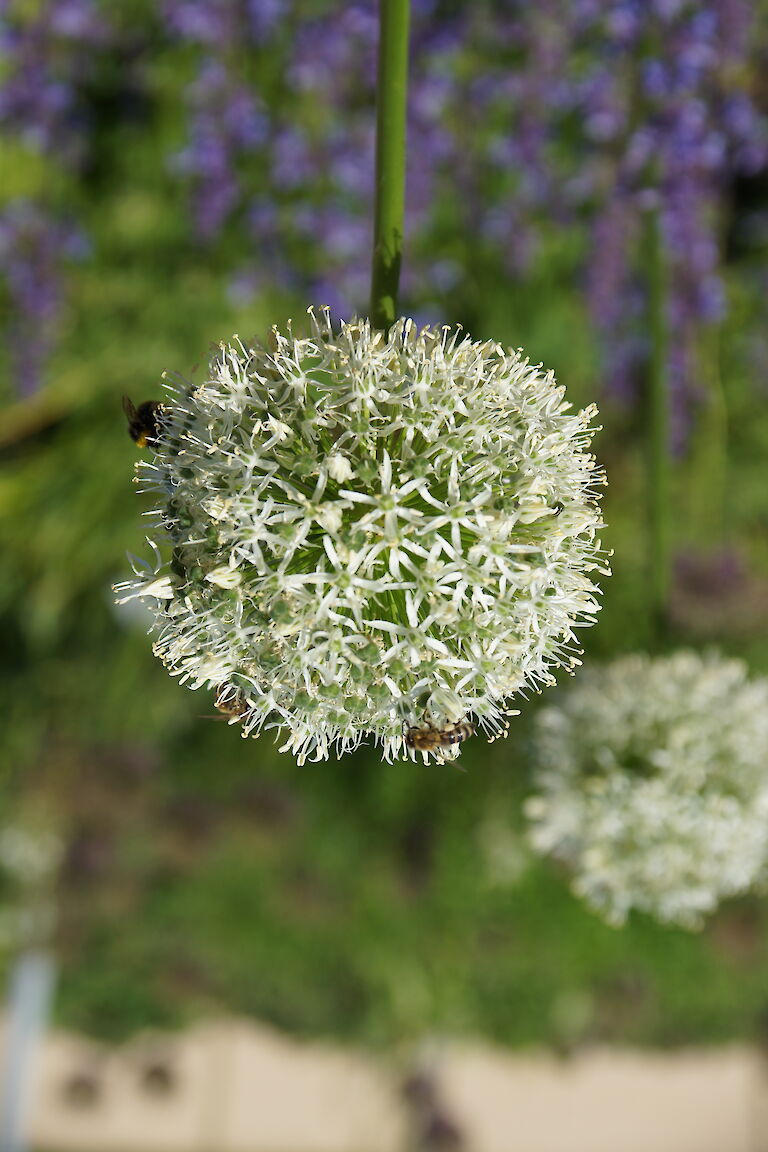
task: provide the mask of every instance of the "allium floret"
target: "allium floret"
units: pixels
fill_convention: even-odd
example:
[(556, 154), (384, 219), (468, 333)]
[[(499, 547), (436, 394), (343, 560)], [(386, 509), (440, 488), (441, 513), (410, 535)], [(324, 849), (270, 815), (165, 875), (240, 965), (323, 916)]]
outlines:
[(357, 320), (332, 330), (329, 315), (310, 312), (309, 336), (273, 330), (267, 346), (235, 339), (216, 348), (202, 384), (168, 380), (154, 459), (139, 465), (139, 474), (158, 495), (156, 514), (172, 553), (168, 566), (157, 561), (120, 589), (123, 595), (155, 597), (156, 652), (171, 672), (195, 688), (210, 687), (246, 735), (277, 727), (288, 733), (284, 746), (301, 760), (351, 750), (368, 734), (382, 746), (384, 758), (413, 754), (403, 739), (410, 725), (455, 726), (468, 717), (491, 738), (505, 730), (509, 698), (521, 688), (551, 683), (553, 666), (577, 664), (576, 627), (592, 622), (598, 606), (591, 571), (606, 568), (595, 533), (601, 525), (596, 496), (602, 475), (589, 452), (595, 408), (573, 413), (551, 374), (493, 342), (480, 343), (447, 328), (420, 328), (401, 318), (386, 335)]
[(717, 655), (683, 651), (655, 659), (639, 654), (621, 658), (605, 668), (586, 668), (558, 705), (541, 709), (536, 726), (537, 794), (527, 802), (534, 846), (571, 866), (574, 890), (609, 920), (620, 925), (632, 908), (644, 910), (665, 921), (693, 927), (725, 897), (743, 892), (764, 878), (768, 856), (768, 679), (749, 679), (745, 663)]

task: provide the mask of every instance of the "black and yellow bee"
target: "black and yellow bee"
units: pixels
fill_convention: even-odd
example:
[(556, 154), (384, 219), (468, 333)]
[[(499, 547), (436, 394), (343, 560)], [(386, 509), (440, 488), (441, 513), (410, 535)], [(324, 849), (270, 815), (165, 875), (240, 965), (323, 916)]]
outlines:
[(462, 743), (474, 734), (474, 726), (466, 721), (459, 723), (451, 723), (439, 728), (429, 724), (422, 726), (413, 726), (408, 729), (405, 735), (405, 742), (407, 747), (425, 753), (438, 752)]
[(242, 718), (248, 710), (248, 704), (240, 690), (233, 691), (229, 685), (224, 684), (217, 687), (214, 705), (217, 710), (222, 714), (222, 718), (233, 719)]
[(160, 424), (159, 420), (162, 406), (158, 401), (144, 401), (137, 408), (128, 396), (123, 396), (122, 405), (128, 420), (128, 431), (132, 440), (141, 448), (151, 445), (160, 437)]

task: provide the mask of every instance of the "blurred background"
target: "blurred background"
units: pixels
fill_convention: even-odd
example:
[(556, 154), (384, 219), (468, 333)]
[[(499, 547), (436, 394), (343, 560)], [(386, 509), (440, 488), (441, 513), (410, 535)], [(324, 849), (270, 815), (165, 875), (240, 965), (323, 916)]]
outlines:
[[(374, 0), (6, 0), (0, 47), (0, 375), (3, 409), (0, 425), (0, 970), (31, 944), (45, 942), (57, 964), (56, 1022), (107, 1041), (231, 1013), (255, 1017), (300, 1037), (335, 1037), (383, 1047), (437, 1034), (484, 1036), (510, 1046), (540, 1042), (564, 1051), (590, 1040), (666, 1046), (760, 1037), (768, 1026), (768, 904), (758, 896), (731, 901), (697, 935), (637, 917), (617, 931), (580, 906), (555, 866), (531, 857), (520, 808), (530, 784), (529, 726), (539, 698), (526, 700), (506, 742), (468, 745), (461, 765), (382, 764), (364, 750), (339, 762), (298, 767), (266, 738), (249, 742), (210, 718), (211, 700), (172, 681), (153, 656), (141, 607), (114, 607), (112, 589), (144, 546), (143, 497), (131, 482), (137, 453), (127, 434), (120, 397), (157, 398), (163, 370), (192, 374), (219, 338), (260, 335), (316, 303), (347, 319), (368, 307), (377, 14)], [(555, 370), (575, 405), (599, 402), (603, 427), (595, 448), (608, 473), (605, 544), (616, 552), (598, 625), (584, 634), (588, 661), (634, 650), (716, 646), (768, 672), (768, 487), (764, 477), (768, 436), (768, 5), (762, 0), (414, 0), (403, 312), (518, 347)]]

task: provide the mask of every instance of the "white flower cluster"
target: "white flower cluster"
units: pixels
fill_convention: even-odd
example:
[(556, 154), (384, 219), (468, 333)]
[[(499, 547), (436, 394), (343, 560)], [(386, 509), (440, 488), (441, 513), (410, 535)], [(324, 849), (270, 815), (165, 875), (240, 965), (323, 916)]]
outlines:
[(51, 830), (40, 826), (39, 820), (29, 820), (25, 823), (9, 824), (0, 829), (0, 876), (2, 880), (3, 898), (0, 902), (0, 951), (21, 949), (44, 942), (50, 935), (55, 925), (55, 905), (53, 897), (56, 876), (62, 857), (64, 845), (59, 837)]
[(536, 750), (538, 794), (527, 802), (534, 847), (568, 864), (574, 872), (574, 890), (613, 923), (621, 924), (632, 907), (650, 912), (662, 920), (693, 927), (724, 897), (747, 890), (765, 876), (768, 863), (768, 679), (748, 679), (748, 668), (739, 660), (684, 651), (664, 657), (627, 656), (602, 669), (586, 669), (558, 706), (546, 707), (537, 716)]
[[(505, 730), (506, 701), (522, 687), (551, 682), (551, 666), (577, 664), (575, 627), (591, 622), (598, 606), (589, 572), (605, 566), (595, 535), (600, 523), (596, 491), (603, 478), (589, 452), (595, 408), (573, 413), (552, 376), (495, 343), (478, 343), (446, 328), (417, 328), (411, 320), (398, 320), (387, 336), (359, 320), (333, 331), (326, 311), (318, 317), (310, 310), (310, 334), (305, 338), (273, 330), (268, 346), (223, 343), (213, 355), (203, 384), (168, 383), (153, 460), (138, 465), (140, 475), (158, 495), (157, 513), (171, 548), (170, 566), (157, 563), (120, 588), (124, 596), (156, 597), (156, 651), (170, 671), (193, 686), (215, 688), (218, 705), (252, 735), (264, 728), (283, 728), (299, 761), (353, 749), (367, 733), (382, 745), (385, 758), (414, 753), (403, 737), (411, 725), (438, 733), (470, 716), (490, 737)], [(457, 749), (435, 742), (437, 755), (454, 755)]]
[(12, 876), (18, 885), (31, 887), (42, 884), (50, 880), (59, 864), (62, 852), (61, 840), (54, 833), (37, 828), (33, 829), (17, 825), (8, 825), (0, 829), (0, 868)]

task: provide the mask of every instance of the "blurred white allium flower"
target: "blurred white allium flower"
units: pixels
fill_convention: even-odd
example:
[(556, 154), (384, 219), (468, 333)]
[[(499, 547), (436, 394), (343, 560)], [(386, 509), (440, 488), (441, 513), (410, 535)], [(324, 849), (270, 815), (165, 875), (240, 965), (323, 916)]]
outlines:
[(521, 688), (552, 682), (551, 667), (577, 664), (576, 627), (593, 621), (597, 591), (588, 573), (605, 567), (595, 534), (601, 524), (596, 499), (602, 476), (589, 452), (595, 408), (573, 413), (552, 376), (495, 343), (478, 343), (446, 328), (418, 330), (411, 320), (399, 320), (387, 336), (358, 320), (333, 331), (327, 314), (310, 312), (311, 334), (305, 338), (273, 330), (268, 347), (235, 340), (216, 349), (203, 384), (167, 383), (154, 459), (137, 467), (158, 497), (157, 514), (173, 552), (169, 567), (157, 561), (119, 589), (124, 598), (138, 595), (156, 598), (156, 652), (171, 671), (195, 688), (209, 686), (248, 736), (268, 727), (282, 729), (299, 761), (353, 749), (369, 733), (387, 758), (410, 753), (403, 736), (410, 725), (447, 726), (469, 717), (491, 737), (504, 731), (508, 698)]
[(0, 868), (12, 875), (17, 882), (24, 885), (36, 885), (46, 880), (53, 874), (59, 863), (62, 852), (62, 844), (60, 838), (50, 831), (14, 825), (8, 825), (0, 829)]
[(536, 721), (537, 794), (526, 803), (535, 848), (569, 864), (574, 874), (574, 890), (614, 923), (622, 923), (631, 908), (643, 909), (666, 921), (694, 927), (724, 897), (744, 891), (764, 877), (768, 855), (768, 679), (748, 679), (748, 667), (739, 660), (685, 651), (654, 659), (641, 655), (625, 656), (602, 669), (586, 669), (558, 705), (542, 709)]
[(45, 827), (39, 819), (26, 814), (19, 823), (6, 825), (0, 829), (0, 871), (3, 881), (3, 898), (0, 902), (0, 950), (24, 948), (34, 944), (39, 944), (50, 936), (55, 923), (55, 905), (53, 897), (56, 875), (63, 855), (64, 845), (60, 837), (50, 828)]

